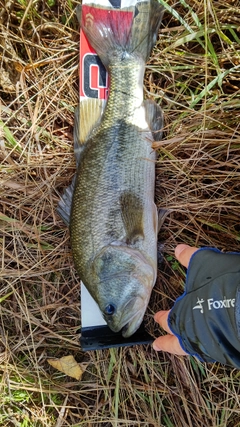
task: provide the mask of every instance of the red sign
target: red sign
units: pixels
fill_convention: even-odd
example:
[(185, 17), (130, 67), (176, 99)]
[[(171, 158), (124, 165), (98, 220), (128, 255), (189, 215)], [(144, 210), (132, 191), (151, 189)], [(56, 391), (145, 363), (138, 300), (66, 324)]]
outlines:
[(100, 59), (97, 55), (94, 50), (88, 42), (85, 35), (81, 29), (80, 34), (80, 97), (107, 99), (109, 83), (108, 74), (105, 68)]

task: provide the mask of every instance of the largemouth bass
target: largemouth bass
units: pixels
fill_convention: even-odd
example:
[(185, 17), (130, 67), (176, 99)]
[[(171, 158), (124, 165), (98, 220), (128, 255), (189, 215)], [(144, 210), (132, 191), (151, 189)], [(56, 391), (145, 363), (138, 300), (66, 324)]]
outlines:
[(136, 331), (142, 322), (157, 275), (157, 247), (158, 219), (157, 210), (154, 200), (155, 178), (155, 153), (151, 146), (153, 139), (160, 140), (163, 123), (163, 115), (159, 106), (151, 101), (143, 101), (143, 81), (145, 64), (155, 43), (164, 10), (156, 0), (139, 3), (135, 6), (124, 10), (129, 12), (129, 27), (124, 28), (120, 11), (112, 17), (111, 9), (103, 20), (95, 7), (91, 8), (91, 19), (82, 11), (82, 29), (110, 74), (110, 88), (108, 100), (104, 109), (99, 100), (86, 100), (81, 103), (81, 115), (77, 109), (75, 117), (74, 142), (77, 165), (77, 172), (73, 182), (67, 189), (59, 204), (58, 211), (70, 228), (71, 243), (74, 263), (79, 276), (98, 305), (109, 327), (116, 332), (122, 330), (123, 337), (129, 337)]

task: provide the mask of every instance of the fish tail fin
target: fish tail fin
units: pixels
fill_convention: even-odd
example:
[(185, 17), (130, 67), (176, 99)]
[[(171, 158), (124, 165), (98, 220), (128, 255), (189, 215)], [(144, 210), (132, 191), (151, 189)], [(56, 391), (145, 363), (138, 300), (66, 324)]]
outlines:
[(137, 4), (135, 8), (135, 14), (132, 28), (131, 35), (132, 51), (138, 51), (146, 63), (156, 42), (164, 11), (163, 5), (162, 7), (157, 0), (148, 0), (148, 1)]
[(140, 2), (133, 6), (119, 10), (115, 9), (103, 9), (88, 6), (82, 7), (81, 18), (81, 25), (83, 30), (91, 45), (96, 51), (106, 68), (107, 68), (111, 60), (114, 51), (132, 53), (137, 53), (146, 62), (156, 41), (164, 10), (163, 6), (160, 5), (157, 0), (149, 0)]

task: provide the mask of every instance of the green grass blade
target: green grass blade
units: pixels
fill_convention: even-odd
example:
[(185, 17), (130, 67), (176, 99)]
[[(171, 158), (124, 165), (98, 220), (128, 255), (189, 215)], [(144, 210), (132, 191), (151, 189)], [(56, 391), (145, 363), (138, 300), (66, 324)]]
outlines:
[(21, 147), (20, 147), (18, 142), (17, 142), (9, 128), (6, 126), (2, 120), (0, 120), (0, 130), (2, 130), (3, 134), (4, 134), (6, 139), (8, 143), (10, 148), (17, 149), (21, 154), (22, 152), (22, 151)]

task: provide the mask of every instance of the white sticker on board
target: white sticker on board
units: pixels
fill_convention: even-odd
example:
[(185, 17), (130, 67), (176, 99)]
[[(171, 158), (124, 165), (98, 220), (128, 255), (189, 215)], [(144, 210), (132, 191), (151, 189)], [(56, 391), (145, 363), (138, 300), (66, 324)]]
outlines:
[(102, 316), (101, 312), (98, 306), (82, 282), (81, 283), (81, 311), (82, 327), (89, 327), (106, 325), (106, 323)]

